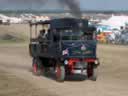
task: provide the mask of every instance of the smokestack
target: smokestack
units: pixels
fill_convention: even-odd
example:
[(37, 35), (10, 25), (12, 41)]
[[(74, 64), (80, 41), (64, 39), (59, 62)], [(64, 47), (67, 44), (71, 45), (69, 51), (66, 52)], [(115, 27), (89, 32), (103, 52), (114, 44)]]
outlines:
[(78, 0), (77, 1), (75, 0), (58, 0), (60, 4), (61, 4), (69, 8), (71, 13), (72, 13), (72, 15), (78, 18), (81, 18), (82, 14), (80, 8), (80, 4)]

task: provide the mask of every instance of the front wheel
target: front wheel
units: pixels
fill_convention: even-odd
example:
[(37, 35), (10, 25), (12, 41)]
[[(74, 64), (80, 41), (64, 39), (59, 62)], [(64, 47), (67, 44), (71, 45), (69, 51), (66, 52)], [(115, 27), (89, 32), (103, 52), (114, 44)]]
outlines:
[(56, 80), (59, 82), (63, 82), (65, 78), (65, 67), (61, 65), (57, 65), (56, 68)]
[(33, 70), (32, 70), (34, 75), (38, 76), (42, 75), (42, 64), (40, 59), (38, 58), (33, 58), (33, 63), (32, 64)]

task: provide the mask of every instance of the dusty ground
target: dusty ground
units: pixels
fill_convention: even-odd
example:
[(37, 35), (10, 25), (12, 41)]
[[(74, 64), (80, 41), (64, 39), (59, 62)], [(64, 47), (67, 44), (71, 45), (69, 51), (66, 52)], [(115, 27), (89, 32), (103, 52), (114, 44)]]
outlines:
[[(36, 77), (32, 75), (31, 70), (31, 59), (28, 53), (28, 48), (27, 44), (9, 44), (11, 45), (6, 44), (4, 45), (0, 45), (0, 68), (11, 75), (13, 75), (17, 78), (16, 82), (23, 82), (28, 86), (23, 86), (23, 88), (25, 88), (28, 93), (25, 93), (22, 95), (22, 91), (10, 90), (12, 87), (7, 87), (11, 92), (16, 91), (14, 92), (18, 92), (19, 96), (29, 96), (28, 94), (29, 92), (31, 96), (47, 96), (51, 95), (56, 96), (128, 96), (128, 88), (127, 83), (128, 85), (128, 75), (127, 77), (128, 71), (128, 46), (124, 46), (106, 45), (99, 45), (98, 48), (98, 55), (100, 59), (101, 63), (101, 65), (99, 68), (99, 76), (97, 81), (95, 82), (89, 80), (81, 81), (72, 80), (68, 80), (63, 83), (58, 83), (54, 80), (42, 76), (40, 77)], [(8, 85), (12, 86), (14, 83), (11, 84), (10, 80), (7, 81)], [(2, 94), (6, 94), (4, 88), (2, 92), (1, 89)], [(5, 74), (6, 78), (10, 76)], [(34, 95), (31, 95), (32, 92), (35, 92)], [(13, 82), (16, 80), (12, 79), (11, 81)], [(1, 96), (7, 96), (9, 95), (0, 95)], [(0, 82), (0, 87), (2, 83), (3, 82)], [(15, 86), (12, 88), (15, 89)], [(4, 78), (4, 74), (2, 77)], [(1, 77), (0, 80), (2, 79)], [(37, 91), (34, 90), (36, 89)]]
[(53, 95), (49, 95), (51, 94), (46, 91), (42, 90), (38, 88), (36, 88), (31, 84), (27, 82), (23, 79), (19, 78), (16, 77), (15, 74), (5, 72), (2, 70), (0, 70), (0, 96), (41, 96), (41, 94), (44, 96), (55, 96)]

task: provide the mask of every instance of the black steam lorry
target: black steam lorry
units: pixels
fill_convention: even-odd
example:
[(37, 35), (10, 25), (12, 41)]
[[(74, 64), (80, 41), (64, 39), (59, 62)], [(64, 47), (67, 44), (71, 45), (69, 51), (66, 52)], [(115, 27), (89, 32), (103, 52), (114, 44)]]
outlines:
[(99, 61), (96, 54), (96, 47), (97, 45), (96, 38), (95, 34), (96, 28), (88, 25), (88, 20), (79, 19), (73, 18), (58, 18), (60, 19), (55, 19), (44, 21), (37, 22), (33, 23), (30, 23), (30, 42), (29, 47), (30, 55), (32, 56), (33, 60), (32, 66), (33, 70), (33, 73), (38, 76), (42, 74), (45, 75), (48, 71), (53, 70), (54, 73), (57, 81), (64, 81), (66, 76), (69, 75), (75, 75), (75, 74), (84, 76), (91, 80), (96, 81), (97, 75), (97, 68), (99, 64)]

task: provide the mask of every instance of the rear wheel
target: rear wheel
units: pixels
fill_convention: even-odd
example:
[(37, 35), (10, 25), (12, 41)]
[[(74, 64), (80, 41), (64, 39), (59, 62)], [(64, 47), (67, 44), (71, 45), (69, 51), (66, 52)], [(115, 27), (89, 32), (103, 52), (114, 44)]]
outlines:
[(93, 81), (96, 81), (97, 79), (97, 66), (96, 68), (92, 65), (94, 64), (88, 64), (87, 73), (88, 78)]
[(44, 69), (43, 69), (41, 60), (38, 58), (33, 58), (33, 65), (32, 63), (33, 70), (33, 74), (37, 76), (43, 75), (42, 74)]
[(90, 80), (95, 81), (97, 80), (97, 68), (93, 68), (93, 74), (90, 78)]
[(59, 82), (63, 82), (65, 78), (65, 67), (61, 65), (57, 65), (56, 68), (56, 80)]

